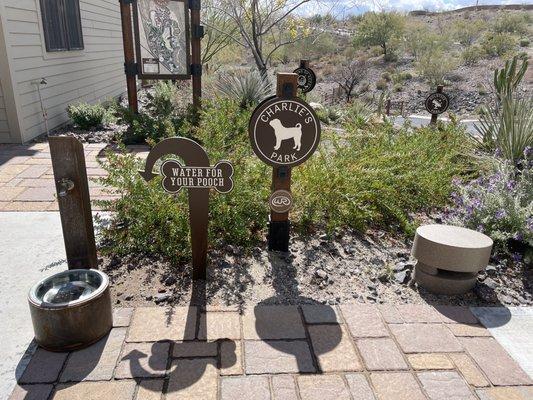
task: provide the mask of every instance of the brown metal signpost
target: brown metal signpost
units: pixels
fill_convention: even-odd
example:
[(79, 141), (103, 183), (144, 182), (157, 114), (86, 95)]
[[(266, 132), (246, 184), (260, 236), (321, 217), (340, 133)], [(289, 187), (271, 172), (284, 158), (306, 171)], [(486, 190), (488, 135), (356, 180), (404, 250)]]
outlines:
[(431, 94), (426, 98), (425, 103), (426, 110), (431, 114), (431, 118), (430, 125), (436, 125), (438, 117), (438, 115), (444, 113), (448, 109), (450, 101), (448, 96), (443, 92), (443, 85), (438, 85), (436, 92)]
[(136, 78), (143, 79), (187, 80), (192, 78), (193, 96), (193, 104), (196, 109), (200, 108), (201, 88), (201, 40), (204, 34), (204, 30), (200, 23), (200, 16), (201, 0), (119, 0), (121, 12), (125, 66), (127, 81), (129, 107), (133, 112), (138, 112)]
[(176, 137), (163, 140), (153, 147), (146, 160), (145, 170), (139, 172), (147, 182), (158, 175), (153, 173), (153, 168), (157, 160), (166, 155), (176, 155), (184, 161), (185, 166), (178, 160), (173, 159), (167, 160), (160, 165), (160, 173), (163, 177), (162, 186), (165, 191), (172, 194), (179, 192), (183, 188), (188, 188), (189, 215), (191, 234), (191, 241), (193, 264), (193, 280), (206, 279), (208, 223), (209, 192), (212, 187), (221, 193), (227, 193), (233, 189), (233, 167), (228, 161), (221, 161), (211, 168), (208, 155), (200, 145), (191, 139), (180, 137)]
[[(273, 195), (270, 200), (271, 210), (269, 228), (268, 245), (270, 250), (283, 251), (288, 251), (289, 236), (290, 230), (289, 211), (292, 204), (292, 197), (282, 195), (284, 190), (290, 194), (291, 176), (291, 168), (304, 162), (315, 152), (320, 140), (320, 123), (313, 109), (306, 103), (296, 97), (298, 75), (294, 73), (278, 73), (276, 96), (268, 99), (260, 104), (253, 112), (249, 125), (249, 135), (252, 147), (256, 155), (267, 164), (273, 166), (272, 181), (272, 187)], [(276, 207), (282, 203), (288, 203), (289, 207)]]
[(129, 108), (133, 113), (138, 113), (138, 106), (136, 82), (136, 72), (133, 39), (131, 5), (134, 0), (119, 0), (120, 4), (122, 27), (123, 44), (125, 64), (124, 62), (127, 85), (128, 101)]
[(50, 149), (58, 202), (68, 265), (69, 269), (97, 269), (97, 258), (90, 200), (83, 146), (76, 138), (68, 136), (49, 137)]

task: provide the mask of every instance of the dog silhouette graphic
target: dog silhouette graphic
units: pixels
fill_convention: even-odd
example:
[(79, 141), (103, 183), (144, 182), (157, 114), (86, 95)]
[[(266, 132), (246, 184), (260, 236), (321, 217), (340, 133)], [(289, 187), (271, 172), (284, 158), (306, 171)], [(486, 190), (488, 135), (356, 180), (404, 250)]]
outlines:
[(294, 140), (294, 145), (293, 149), (299, 151), (301, 146), (302, 128), (301, 124), (297, 123), (295, 127), (284, 127), (279, 119), (274, 119), (269, 122), (269, 124), (274, 130), (276, 141), (275, 145), (274, 150), (279, 150), (282, 141), (292, 139)]

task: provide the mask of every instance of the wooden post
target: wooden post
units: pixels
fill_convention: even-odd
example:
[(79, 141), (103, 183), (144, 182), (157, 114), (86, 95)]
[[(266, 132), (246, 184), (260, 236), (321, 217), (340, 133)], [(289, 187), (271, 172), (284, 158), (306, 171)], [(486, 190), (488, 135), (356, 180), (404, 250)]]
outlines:
[[(430, 125), (436, 125), (437, 123), (438, 118), (438, 114), (432, 114), (431, 117)], [(443, 85), (438, 85), (437, 88), (437, 93), (442, 93), (443, 91)]]
[(386, 102), (386, 115), (389, 116), (390, 114), (391, 104), (391, 100), (389, 97)]
[(89, 191), (83, 145), (75, 137), (65, 136), (49, 137), (51, 156), (64, 240), (68, 265), (69, 269), (82, 269), (97, 268), (97, 258)]
[[(270, 217), (268, 242), (269, 250), (288, 252), (289, 245), (290, 227), (289, 212), (279, 213), (271, 211)], [(276, 93), (277, 97), (286, 98), (291, 98), (296, 97), (297, 91), (297, 83), (298, 75), (293, 73), (277, 73), (277, 88)], [(286, 166), (273, 167), (272, 180), (272, 192), (279, 190), (285, 190), (290, 191), (291, 179), (291, 168)]]
[(191, 64), (192, 85), (193, 97), (193, 106), (196, 111), (200, 109), (201, 105), (201, 98), (202, 94), (201, 83), (202, 68), (201, 59), (201, 39), (203, 35), (201, 25), (200, 18), (201, 0), (189, 0), (189, 4), (191, 19)]
[(309, 60), (305, 59), (304, 59), (300, 60), (300, 62), (299, 67), (302, 68), (308, 68), (310, 67), (310, 63)]
[(124, 62), (126, 78), (129, 109), (134, 113), (138, 113), (137, 89), (136, 84), (137, 66), (135, 62), (134, 47), (132, 25), (131, 0), (119, 0), (120, 4), (122, 26), (122, 30), (124, 54)]

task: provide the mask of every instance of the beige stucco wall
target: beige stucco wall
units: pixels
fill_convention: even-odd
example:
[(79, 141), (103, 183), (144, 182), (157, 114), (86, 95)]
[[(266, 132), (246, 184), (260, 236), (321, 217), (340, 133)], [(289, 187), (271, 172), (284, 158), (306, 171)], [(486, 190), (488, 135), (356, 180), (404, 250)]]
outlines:
[(125, 91), (120, 13), (118, 0), (80, 0), (80, 7), (85, 50), (65, 52), (46, 52), (40, 12), (40, 0), (0, 0), (4, 5), (3, 13), (5, 42), (10, 58), (10, 72), (12, 76), (14, 96), (17, 103), (17, 116), (21, 127), (22, 135), (21, 141), (27, 141), (45, 132), (45, 128), (36, 83), (46, 77), (47, 85), (40, 86), (44, 104), (47, 111), (50, 130), (68, 121), (66, 110), (68, 104), (79, 101), (96, 102), (117, 96)]

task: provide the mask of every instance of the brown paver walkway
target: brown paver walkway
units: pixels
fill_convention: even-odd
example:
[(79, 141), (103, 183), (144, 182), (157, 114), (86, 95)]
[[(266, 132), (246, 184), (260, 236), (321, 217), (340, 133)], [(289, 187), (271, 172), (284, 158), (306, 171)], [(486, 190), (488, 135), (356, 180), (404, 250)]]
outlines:
[[(49, 147), (48, 143), (36, 143), (25, 145), (0, 145), (0, 211), (58, 211), (58, 205), (55, 199), (55, 186)], [(106, 174), (96, 160), (105, 158), (105, 151), (109, 146), (103, 143), (95, 144), (84, 144), (85, 155), (91, 200), (103, 200), (113, 198), (113, 194), (106, 192), (102, 186), (93, 179)], [(148, 146), (128, 146), (128, 150), (136, 153), (141, 157), (146, 157), (148, 150)]]
[(71, 353), (51, 353), (38, 348), (10, 399), (69, 400), (161, 400), (165, 399), (200, 400), (442, 400), (533, 400), (533, 381), (477, 321), (468, 309), (459, 307), (438, 310), (428, 306), (401, 306), (347, 305), (338, 307), (314, 306), (259, 306), (246, 310), (242, 315), (233, 309), (218, 309), (207, 312), (199, 307), (116, 309), (115, 326), (108, 336), (89, 348)]

